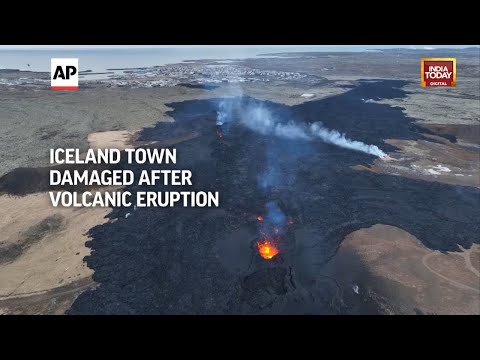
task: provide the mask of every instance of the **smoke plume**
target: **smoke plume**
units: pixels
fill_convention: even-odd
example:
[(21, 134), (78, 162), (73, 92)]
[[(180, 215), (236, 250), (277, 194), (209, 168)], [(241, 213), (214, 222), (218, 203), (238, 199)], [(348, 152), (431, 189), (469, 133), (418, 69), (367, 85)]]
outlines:
[(287, 218), (286, 216), (280, 208), (277, 202), (273, 201), (271, 201), (266, 204), (266, 214), (265, 218), (266, 222), (274, 226), (275, 228), (283, 230), (287, 222)]
[(384, 157), (387, 155), (375, 145), (369, 145), (364, 143), (360, 141), (352, 140), (345, 137), (345, 134), (342, 134), (335, 130), (331, 130), (324, 128), (321, 122), (318, 122), (311, 125), (310, 129), (312, 134), (317, 137), (323, 140), (324, 142), (336, 145), (340, 147), (362, 152), (380, 157)]
[(268, 201), (265, 206), (265, 213), (264, 220), (261, 222), (260, 229), (261, 236), (265, 239), (278, 240), (278, 237), (284, 235), (287, 229), (288, 221), (287, 217), (280, 207), (277, 201)]
[(216, 125), (222, 125), (227, 122), (232, 117), (233, 111), (233, 101), (224, 101), (226, 100), (219, 102), (218, 107)]
[(254, 131), (263, 135), (272, 135), (283, 138), (304, 140), (311, 141), (315, 139), (319, 139), (327, 143), (351, 150), (358, 151), (373, 155), (379, 157), (383, 157), (387, 155), (376, 146), (363, 143), (364, 142), (349, 139), (338, 131), (325, 128), (321, 122), (316, 122), (309, 126), (301, 125), (291, 121), (284, 123), (279, 122), (272, 114), (269, 110), (262, 106), (247, 106), (240, 121), (245, 126)]
[(241, 100), (243, 96), (243, 91), (242, 87), (237, 84), (230, 84), (222, 89), (227, 95), (223, 96), (219, 102), (217, 99), (214, 102), (217, 108), (216, 126), (220, 127), (222, 134), (228, 135), (233, 119), (235, 119), (235, 113), (239, 111), (241, 104)]

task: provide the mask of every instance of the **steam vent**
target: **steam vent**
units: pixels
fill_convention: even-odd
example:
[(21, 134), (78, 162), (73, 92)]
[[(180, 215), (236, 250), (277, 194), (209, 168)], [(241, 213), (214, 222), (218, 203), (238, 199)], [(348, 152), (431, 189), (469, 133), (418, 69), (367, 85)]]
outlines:
[[(247, 60), (241, 53), (199, 60), (201, 48), (170, 49), (84, 50), (79, 56), (78, 91), (52, 91), (48, 58), (44, 70), (26, 50), (20, 56), (0, 50), (0, 65), (19, 70), (0, 69), (0, 123), (2, 127), (0, 147), (0, 314), (469, 314), (480, 315), (480, 182), (479, 145), (480, 53), (477, 46), (469, 49), (422, 49), (408, 48), (335, 52), (326, 49), (305, 52), (290, 46), (274, 56), (255, 56), (274, 52), (266, 47)], [(458, 86), (422, 87), (419, 75), (422, 58), (457, 58), (458, 64)], [(67, 171), (74, 179), (94, 170), (103, 173), (116, 170), (137, 180), (107, 185), (94, 181), (87, 184), (65, 181)], [(106, 149), (104, 157), (120, 157), (117, 163), (58, 163), (49, 161), (50, 149), (74, 149), (71, 155), (83, 160)], [(154, 149), (163, 149), (168, 162), (129, 161), (122, 155), (139, 150), (140, 161)], [(49, 193), (71, 193), (71, 206), (53, 206)], [(163, 171), (157, 182), (138, 183), (142, 172)], [(108, 199), (109, 192), (117, 192), (116, 202), (87, 207), (81, 199), (88, 201)], [(51, 185), (51, 173), (61, 180)]]

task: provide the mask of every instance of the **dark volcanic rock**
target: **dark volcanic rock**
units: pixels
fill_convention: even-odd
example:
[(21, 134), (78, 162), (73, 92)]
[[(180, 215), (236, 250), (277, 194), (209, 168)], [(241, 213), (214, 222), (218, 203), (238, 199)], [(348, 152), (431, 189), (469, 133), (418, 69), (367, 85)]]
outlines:
[[(185, 190), (220, 191), (221, 209), (183, 208), (116, 209), (110, 216), (119, 220), (94, 227), (90, 232), (92, 239), (87, 244), (93, 251), (85, 260), (94, 271), (94, 280), (101, 285), (97, 289), (83, 293), (72, 306), (70, 314), (96, 313), (169, 314), (281, 313), (335, 313), (344, 308), (332, 302), (330, 294), (336, 294), (335, 283), (330, 290), (316, 275), (334, 254), (344, 237), (352, 231), (378, 223), (389, 224), (406, 230), (430, 248), (445, 251), (456, 251), (459, 244), (466, 248), (479, 241), (479, 189), (448, 185), (353, 170), (351, 166), (370, 163), (375, 157), (320, 142), (293, 141), (258, 135), (233, 122), (222, 140), (216, 138), (215, 115), (218, 99), (170, 104), (175, 123), (160, 123), (154, 128), (144, 130), (140, 140), (158, 140), (196, 130), (201, 136), (177, 146), (178, 163), (175, 167), (192, 170), (194, 185)], [(383, 143), (383, 139), (420, 139), (422, 135), (400, 109), (380, 104), (365, 104), (361, 98), (391, 98), (405, 96), (401, 89), (405, 81), (362, 81), (359, 86), (344, 94), (292, 107), (271, 103), (262, 103), (282, 120), (294, 119), (299, 122), (322, 121), (326, 127), (344, 132), (349, 138), (376, 145), (385, 151), (395, 150), (392, 146)], [(251, 214), (261, 214), (267, 201), (280, 201), (285, 212), (295, 220), (280, 242), (280, 254), (270, 261), (261, 259), (253, 245), (245, 252), (239, 252), (241, 266), (229, 268), (223, 265), (218, 245), (229, 233), (257, 234), (257, 222)], [(278, 176), (277, 180), (266, 192), (258, 188), (257, 181), (266, 168), (272, 168)], [(147, 188), (132, 186), (127, 189), (133, 193)], [(147, 190), (164, 191), (169, 190), (159, 186)], [(366, 312), (375, 312), (369, 303)], [(253, 99), (242, 99), (244, 103), (257, 101)], [(146, 168), (131, 166), (136, 171)], [(126, 211), (133, 214), (125, 219)], [(246, 246), (255, 239), (247, 239)]]
[(207, 84), (209, 83), (201, 84), (182, 83), (177, 86), (184, 86), (182, 87), (209, 90), (213, 90), (220, 87), (219, 85), (213, 84)]

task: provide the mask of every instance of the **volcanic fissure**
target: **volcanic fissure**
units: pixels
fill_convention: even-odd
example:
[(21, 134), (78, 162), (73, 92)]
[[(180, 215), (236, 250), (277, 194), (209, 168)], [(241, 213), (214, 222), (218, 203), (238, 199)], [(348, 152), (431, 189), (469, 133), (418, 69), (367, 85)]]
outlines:
[[(89, 234), (92, 239), (86, 244), (93, 251), (85, 260), (94, 271), (94, 279), (100, 286), (79, 296), (69, 313), (134, 313), (195, 314), (332, 312), (327, 294), (337, 290), (335, 283), (330, 290), (319, 285), (320, 270), (336, 252), (344, 237), (353, 231), (379, 223), (393, 225), (406, 230), (430, 248), (445, 251), (456, 251), (460, 245), (466, 248), (478, 241), (479, 225), (478, 189), (410, 179), (404, 177), (357, 171), (351, 167), (360, 164), (366, 165), (396, 148), (385, 143), (385, 139), (425, 139), (412, 120), (399, 109), (384, 104), (363, 102), (365, 98), (403, 98), (405, 81), (379, 80), (359, 82), (358, 86), (345, 93), (291, 107), (245, 97), (188, 101), (169, 104), (174, 123), (159, 123), (153, 128), (143, 129), (140, 141), (154, 141), (197, 133), (195, 137), (176, 145), (182, 168), (189, 168), (196, 176), (191, 190), (218, 191), (222, 197), (220, 207), (215, 209), (171, 208), (114, 209), (109, 216), (113, 221), (94, 227)], [(147, 189), (133, 184), (126, 189), (133, 194)], [(124, 165), (136, 173), (150, 165)]]

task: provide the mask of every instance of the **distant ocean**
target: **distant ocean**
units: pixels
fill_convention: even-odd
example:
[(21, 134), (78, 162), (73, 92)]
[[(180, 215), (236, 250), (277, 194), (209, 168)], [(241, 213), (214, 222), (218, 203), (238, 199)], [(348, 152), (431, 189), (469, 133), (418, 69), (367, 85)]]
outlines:
[(370, 47), (352, 46), (277, 46), (249, 47), (245, 46), (231, 47), (152, 48), (102, 49), (90, 49), (46, 50), (42, 49), (34, 50), (15, 50), (3, 49), (0, 45), (0, 69), (14, 69), (50, 72), (50, 57), (72, 57), (79, 58), (80, 71), (104, 72), (113, 68), (131, 68), (146, 67), (176, 63), (188, 60), (213, 59), (242, 59), (255, 57), (261, 54), (270, 53), (334, 51), (365, 51)]
[[(314, 52), (357, 52), (401, 47), (413, 49), (434, 49), (429, 45), (404, 46), (394, 45), (347, 45), (279, 46), (269, 45), (261, 46), (257, 45), (247, 46), (202, 46), (160, 47), (148, 48), (144, 47), (106, 48), (94, 48), (90, 47), (78, 49), (62, 49), (58, 46), (54, 49), (43, 48), (31, 50), (32, 46), (21, 49), (12, 49), (7, 46), (0, 46), (0, 69), (13, 69), (48, 72), (50, 71), (50, 57), (72, 57), (79, 58), (80, 71), (105, 72), (109, 69), (116, 68), (129, 68), (148, 67), (182, 62), (188, 60), (213, 59), (217, 60), (250, 58), (269, 53)], [(440, 47), (464, 47), (456, 45), (444, 45)]]

